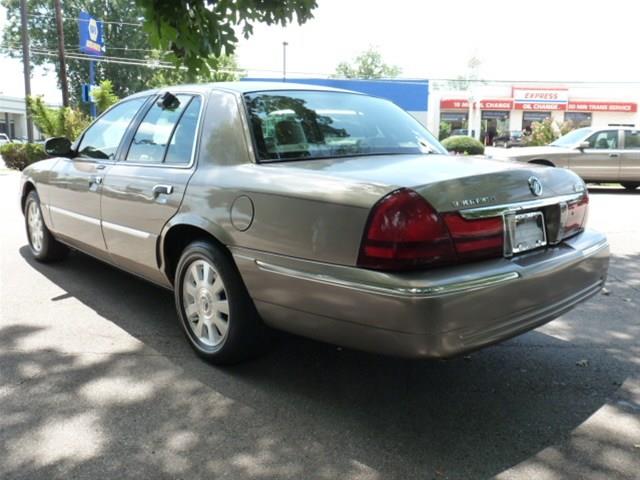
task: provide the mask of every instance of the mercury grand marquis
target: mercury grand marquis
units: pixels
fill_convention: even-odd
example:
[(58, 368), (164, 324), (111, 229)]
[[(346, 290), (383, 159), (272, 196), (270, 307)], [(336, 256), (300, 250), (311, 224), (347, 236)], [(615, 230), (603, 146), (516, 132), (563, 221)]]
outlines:
[(475, 157), (451, 156), (419, 122), (389, 101), (353, 92), (285, 83), (242, 82), (179, 86), (139, 93), (124, 99), (100, 116), (73, 144), (66, 138), (48, 139), (45, 149), (51, 158), (33, 164), (23, 171), (20, 193), (30, 251), (39, 262), (62, 259), (69, 249), (75, 249), (174, 291), (177, 314), (188, 341), (199, 355), (215, 363), (235, 363), (258, 351), (270, 327), (356, 349), (415, 358), (444, 358), (487, 346), (542, 325), (597, 293), (605, 283), (609, 259), (607, 238), (586, 226), (589, 197), (583, 181), (569, 170)]

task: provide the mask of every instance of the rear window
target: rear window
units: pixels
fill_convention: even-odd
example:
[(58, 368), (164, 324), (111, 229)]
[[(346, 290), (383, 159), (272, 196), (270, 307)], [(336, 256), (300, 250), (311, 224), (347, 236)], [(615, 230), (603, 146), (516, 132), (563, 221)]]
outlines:
[(252, 132), (256, 144), (258, 160), (265, 161), (314, 159), (361, 155), (441, 153), (447, 152), (421, 124), (407, 113), (389, 101), (357, 94), (320, 91), (267, 91), (246, 94), (245, 99)]

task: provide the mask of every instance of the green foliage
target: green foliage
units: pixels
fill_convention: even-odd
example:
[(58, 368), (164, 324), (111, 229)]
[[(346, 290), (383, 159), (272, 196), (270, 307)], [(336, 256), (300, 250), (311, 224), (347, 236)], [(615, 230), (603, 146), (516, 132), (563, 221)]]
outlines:
[(185, 68), (176, 67), (171, 69), (156, 69), (148, 84), (149, 88), (158, 88), (170, 85), (174, 85), (188, 83), (200, 83), (224, 81), (235, 81), (245, 75), (240, 72), (235, 56), (231, 55), (223, 55), (216, 58), (212, 58), (209, 64), (211, 68), (201, 74), (194, 74), (190, 72)]
[(44, 150), (44, 146), (40, 144), (7, 143), (7, 144), (0, 146), (0, 153), (7, 167), (11, 169), (22, 170), (32, 163), (47, 158), (47, 155)]
[(548, 145), (560, 136), (560, 126), (550, 118), (547, 118), (540, 122), (533, 122), (531, 126), (531, 134), (526, 137), (525, 143), (529, 146), (537, 146)]
[(450, 123), (441, 121), (439, 125), (439, 140), (442, 140), (450, 136), (451, 132), (451, 125)]
[(464, 136), (452, 136), (443, 140), (442, 144), (448, 151), (462, 154), (475, 155), (479, 155), (484, 153), (484, 147), (482, 143), (472, 137)]
[(191, 74), (202, 75), (210, 68), (215, 68), (215, 59), (223, 54), (232, 55), (238, 40), (235, 32), (240, 29), (244, 37), (248, 38), (253, 32), (253, 24), (258, 23), (275, 24), (285, 26), (296, 19), (300, 25), (313, 17), (312, 10), (318, 6), (316, 0), (284, 0), (280, 1), (246, 0), (241, 1), (225, 0), (135, 0), (144, 17), (144, 31), (148, 33), (151, 45), (162, 51), (170, 50), (172, 54), (167, 58), (177, 65), (185, 65)]
[[(86, 10), (98, 19), (113, 21), (118, 20), (133, 24), (142, 22), (142, 12), (135, 0), (63, 0), (63, 25), (65, 37), (65, 45), (71, 46), (67, 53), (77, 52), (77, 47), (79, 43), (77, 18), (80, 10)], [(57, 36), (53, 4), (53, 0), (28, 0), (29, 13), (28, 26), (32, 50), (31, 60), (35, 65), (52, 64), (58, 72), (58, 59), (35, 53), (42, 50), (57, 51)], [(104, 33), (107, 50), (107, 55), (129, 59), (144, 59), (147, 50), (151, 48), (147, 35), (140, 26), (112, 23), (104, 24)], [(145, 89), (147, 82), (156, 70), (145, 66), (125, 65), (97, 61), (96, 66), (96, 78), (112, 80), (114, 88), (114, 93), (121, 98)], [(16, 48), (9, 51), (11, 56), (21, 57), (21, 49), (17, 48), (20, 44), (20, 17), (19, 0), (1, 0), (0, 3), (7, 8), (2, 43)], [(81, 85), (89, 81), (89, 61), (66, 58), (71, 104), (80, 105), (82, 92)], [(88, 110), (88, 105), (84, 104), (83, 108)]]
[(356, 57), (351, 63), (345, 62), (339, 63), (333, 76), (339, 78), (377, 79), (384, 78), (392, 78), (396, 77), (401, 73), (401, 69), (397, 66), (384, 63), (382, 56), (378, 51), (371, 47)]
[(85, 114), (78, 110), (70, 107), (53, 108), (46, 106), (42, 97), (28, 97), (27, 106), (32, 117), (34, 123), (43, 134), (48, 137), (54, 137), (61, 136), (66, 137), (73, 141), (89, 124), (90, 120)]
[(119, 97), (113, 93), (113, 83), (109, 80), (103, 80), (91, 93), (93, 101), (94, 101), (99, 112), (103, 112), (107, 109), (112, 105), (118, 102)]

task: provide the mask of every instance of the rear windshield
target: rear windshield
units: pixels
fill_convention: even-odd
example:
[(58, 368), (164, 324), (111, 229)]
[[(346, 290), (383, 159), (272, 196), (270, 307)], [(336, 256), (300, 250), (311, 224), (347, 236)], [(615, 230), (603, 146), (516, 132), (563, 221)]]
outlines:
[(413, 117), (389, 101), (363, 95), (338, 92), (314, 91), (266, 91), (246, 94), (245, 100), (259, 161), (302, 160), (362, 155), (447, 153), (446, 151), (430, 133)]

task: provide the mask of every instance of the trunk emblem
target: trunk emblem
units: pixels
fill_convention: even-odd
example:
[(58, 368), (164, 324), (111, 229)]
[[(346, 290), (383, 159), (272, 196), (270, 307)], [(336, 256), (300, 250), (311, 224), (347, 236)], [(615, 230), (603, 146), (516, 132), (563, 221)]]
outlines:
[(538, 196), (542, 194), (543, 190), (543, 186), (541, 182), (537, 177), (533, 176), (531, 176), (528, 180), (528, 184), (531, 191), (533, 195)]

